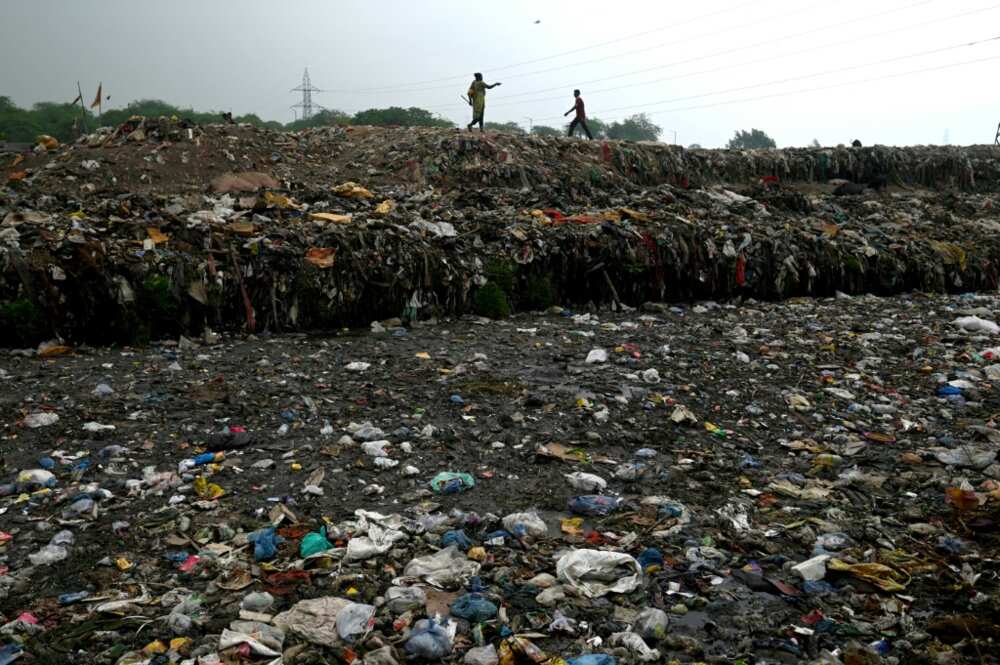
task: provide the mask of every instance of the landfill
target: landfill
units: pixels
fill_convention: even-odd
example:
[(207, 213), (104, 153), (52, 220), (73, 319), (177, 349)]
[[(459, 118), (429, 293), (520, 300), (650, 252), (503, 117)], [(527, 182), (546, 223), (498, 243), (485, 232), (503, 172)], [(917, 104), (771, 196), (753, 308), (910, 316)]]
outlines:
[[(3, 316), (22, 316), (0, 354), (0, 662), (188, 665), (448, 662), (475, 665), (607, 665), (643, 663), (955, 664), (996, 662), (1000, 633), (1000, 407), (1000, 298), (994, 280), (991, 160), (984, 149), (828, 149), (858, 183), (889, 163), (890, 188), (839, 198), (808, 166), (823, 150), (719, 154), (655, 146), (406, 129), (331, 129), (292, 134), (141, 119), (66, 146), (38, 149), (17, 164), (26, 175), (3, 188)], [(679, 159), (690, 182), (646, 182), (602, 161), (604, 152)], [(456, 153), (460, 144), (492, 147), (526, 164), (509, 171), (494, 153)], [(409, 159), (426, 176), (410, 183), (390, 167)], [(192, 167), (171, 169), (186, 151)]]
[[(349, 127), (325, 128), (294, 134), (243, 126), (195, 126), (166, 119), (137, 118), (65, 145), (0, 158), (0, 344), (26, 348), (54, 338), (94, 344), (131, 343), (210, 332), (292, 332), (366, 326), (372, 321), (398, 317), (406, 321), (453, 315), (537, 311), (553, 305), (617, 305), (747, 297), (766, 299), (836, 294), (983, 291), (997, 288), (998, 228), (993, 199), (1000, 188), (1000, 164), (994, 147), (844, 148), (743, 151), (688, 150), (666, 145), (495, 134), (477, 135), (442, 129)], [(836, 196), (846, 182), (857, 195)]]

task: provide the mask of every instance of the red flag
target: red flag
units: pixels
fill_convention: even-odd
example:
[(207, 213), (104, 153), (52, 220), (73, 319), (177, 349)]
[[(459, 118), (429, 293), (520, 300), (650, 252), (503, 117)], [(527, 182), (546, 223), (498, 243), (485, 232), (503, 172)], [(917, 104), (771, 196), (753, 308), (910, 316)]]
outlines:
[(92, 109), (96, 107), (100, 106), (101, 102), (102, 94), (102, 82), (99, 86), (97, 93), (94, 100), (90, 106)]

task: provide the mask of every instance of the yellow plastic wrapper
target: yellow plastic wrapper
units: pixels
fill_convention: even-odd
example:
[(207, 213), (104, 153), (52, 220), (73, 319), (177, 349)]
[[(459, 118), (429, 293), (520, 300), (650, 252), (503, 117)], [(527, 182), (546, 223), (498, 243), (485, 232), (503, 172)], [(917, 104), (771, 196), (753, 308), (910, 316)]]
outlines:
[(199, 498), (207, 500), (216, 500), (225, 494), (225, 490), (219, 485), (214, 483), (210, 483), (203, 477), (199, 476), (194, 482), (194, 489)]
[(370, 191), (356, 183), (352, 182), (346, 182), (332, 188), (332, 192), (337, 195), (345, 198), (362, 199), (370, 199), (374, 198), (374, 194)]
[(909, 581), (908, 576), (904, 573), (888, 566), (876, 563), (848, 564), (838, 559), (831, 559), (827, 564), (827, 569), (839, 572), (846, 572), (887, 592), (899, 592), (904, 590)]
[(317, 221), (323, 221), (335, 223), (350, 223), (352, 219), (351, 215), (338, 214), (334, 213), (310, 213), (310, 219)]

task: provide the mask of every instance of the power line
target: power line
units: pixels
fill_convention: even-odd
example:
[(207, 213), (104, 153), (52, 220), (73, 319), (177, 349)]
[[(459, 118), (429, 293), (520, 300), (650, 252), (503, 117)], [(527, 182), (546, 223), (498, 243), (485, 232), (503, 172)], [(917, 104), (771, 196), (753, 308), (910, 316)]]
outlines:
[[(742, 61), (702, 70), (647, 81), (588, 91), (590, 95), (627, 89), (682, 79), (786, 58), (893, 34), (970, 16), (1000, 8), (1000, 3), (990, 6), (892, 29), (817, 46), (784, 53), (748, 61)], [(774, 43), (803, 35), (796, 34), (779, 38), (770, 42), (759, 43), (680, 61), (606, 77), (573, 83), (574, 87), (610, 80), (616, 80), (628, 76), (671, 67), (699, 60), (711, 58)], [(561, 100), (565, 96), (538, 98), (527, 100), (513, 100), (509, 98), (566, 89), (561, 86), (520, 93), (506, 95), (502, 101), (491, 104), (491, 108), (523, 104)], [(458, 107), (458, 104), (444, 104), (435, 106), (427, 107), (431, 110)], [(824, 30), (840, 27), (858, 20), (854, 19), (843, 23), (826, 26)], [(903, 8), (897, 8), (883, 14), (896, 12)], [(866, 16), (864, 20), (879, 16), (879, 15)]]
[(728, 100), (707, 104), (652, 111), (648, 115), (654, 115), (693, 111), (746, 103), (815, 92), (887, 80), (920, 74), (944, 70), (969, 65), (1000, 60), (1000, 55), (914, 70), (875, 77), (821, 86), (733, 100)]
[[(579, 62), (570, 63), (551, 68), (516, 74), (505, 78), (524, 78), (603, 62), (617, 58), (643, 53), (719, 35), (738, 30), (743, 30), (762, 23), (769, 23), (778, 18), (786, 18), (797, 14), (809, 12), (817, 7), (829, 5), (827, 2), (817, 2), (793, 11), (763, 18), (759, 20), (663, 43)], [(895, 13), (912, 10), (939, 0), (921, 0), (910, 4), (820, 27), (714, 53), (638, 70), (621, 75), (626, 76), (671, 67), (738, 52), (837, 28)], [(380, 88), (373, 88), (365, 90), (339, 91), (346, 93), (364, 93), (383, 94), (387, 92), (406, 94), (452, 89), (452, 85), (427, 87), (414, 87), (406, 89)], [(523, 93), (514, 93), (504, 98), (534, 94), (540, 91), (530, 91)], [(620, 77), (621, 76), (599, 78), (596, 82)], [(460, 106), (457, 104), (447, 104), (448, 108)], [(444, 108), (445, 104), (441, 106), (430, 108)]]
[[(1000, 40), (1000, 35), (980, 40), (903, 55), (876, 61), (843, 67), (761, 83), (743, 86), (716, 91), (652, 102), (607, 109), (606, 112), (624, 111), (661, 105), (718, 95), (777, 85), (860, 69), (887, 64), (913, 58), (936, 54), (968, 47), (972, 47)], [(543, 121), (557, 119), (562, 116), (552, 116), (539, 119)]]
[[(759, 5), (759, 0), (753, 0), (733, 7), (698, 16), (682, 21), (592, 45), (574, 49), (531, 60), (524, 61), (499, 67), (487, 68), (483, 71), (497, 72), (546, 61), (626, 41), (669, 29), (675, 29), (679, 26), (690, 24), (726, 13), (730, 13), (751, 6)], [(469, 74), (459, 75), (410, 83), (368, 88), (350, 89), (337, 89), (327, 91), (342, 94), (373, 92), (405, 91), (400, 89), (447, 81), (464, 80)]]

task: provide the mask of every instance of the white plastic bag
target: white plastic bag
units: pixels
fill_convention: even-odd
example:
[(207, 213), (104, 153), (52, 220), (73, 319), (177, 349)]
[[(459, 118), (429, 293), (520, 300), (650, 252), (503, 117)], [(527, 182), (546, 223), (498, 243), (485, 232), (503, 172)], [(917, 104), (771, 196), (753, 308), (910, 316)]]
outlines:
[(959, 317), (951, 323), (967, 332), (983, 332), (992, 334), (996, 334), (1000, 333), (1000, 325), (992, 321), (982, 319), (976, 316), (969, 316), (965, 317)]
[[(611, 593), (629, 593), (639, 586), (642, 571), (639, 562), (628, 554), (593, 550), (573, 550), (560, 558), (556, 565), (557, 576), (561, 582), (573, 588), (586, 597), (595, 598)], [(618, 577), (613, 583), (599, 582), (613, 576)]]

